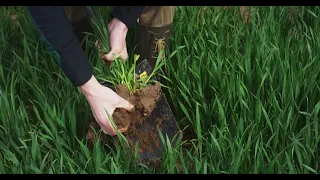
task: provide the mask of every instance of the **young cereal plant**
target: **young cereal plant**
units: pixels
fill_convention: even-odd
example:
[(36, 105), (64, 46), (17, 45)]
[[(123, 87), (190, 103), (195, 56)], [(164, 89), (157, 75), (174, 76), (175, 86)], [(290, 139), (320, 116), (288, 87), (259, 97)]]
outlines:
[(147, 86), (151, 83), (156, 81), (153, 77), (158, 73), (159, 73), (160, 68), (164, 65), (166, 60), (161, 60), (162, 55), (164, 51), (161, 51), (157, 59), (155, 67), (149, 76), (145, 71), (139, 75), (136, 74), (136, 72), (137, 62), (140, 56), (136, 54), (135, 53), (134, 58), (133, 65), (129, 65), (129, 61), (122, 61), (115, 57), (115, 62), (111, 65), (110, 69), (112, 76), (113, 77), (107, 77), (113, 79), (113, 84), (126, 84), (129, 90), (133, 93), (137, 90), (141, 89)]
[[(139, 75), (136, 74), (136, 72), (137, 62), (140, 56), (136, 54), (135, 53), (134, 58), (132, 66), (129, 61), (124, 61), (114, 56), (115, 60), (113, 62), (110, 66), (110, 70), (105, 73), (101, 71), (99, 71), (99, 75), (97, 77), (98, 79), (112, 84), (114, 87), (121, 84), (126, 84), (131, 93), (133, 93), (137, 90), (141, 89), (156, 81), (153, 77), (157, 74), (160, 73), (161, 67), (165, 64), (166, 60), (166, 59), (161, 60), (161, 59), (163, 52), (162, 50), (159, 54), (155, 67), (149, 76), (146, 72), (144, 72)], [(165, 78), (164, 75), (160, 75)]]
[[(164, 59), (160, 61), (162, 56), (163, 52), (160, 52), (155, 67), (150, 75), (147, 75), (145, 71), (139, 76), (136, 75), (136, 67), (139, 56), (135, 54), (133, 58), (134, 58), (133, 65), (130, 64), (129, 61), (114, 57), (116, 56), (113, 53), (114, 59), (115, 59), (110, 67), (109, 71), (106, 73), (102, 73), (102, 71), (98, 71), (101, 73), (100, 80), (111, 83), (114, 86), (121, 84), (126, 84), (130, 92), (134, 92), (138, 89), (140, 89), (147, 86), (150, 82), (155, 81), (151, 78), (155, 76), (155, 75), (165, 63)], [(90, 12), (90, 19), (94, 30), (94, 34), (86, 33), (87, 35), (92, 36), (99, 42), (99, 58), (104, 54), (108, 53), (110, 51), (109, 36), (109, 31), (107, 25), (107, 15), (110, 11), (111, 7), (92, 6), (88, 8)]]

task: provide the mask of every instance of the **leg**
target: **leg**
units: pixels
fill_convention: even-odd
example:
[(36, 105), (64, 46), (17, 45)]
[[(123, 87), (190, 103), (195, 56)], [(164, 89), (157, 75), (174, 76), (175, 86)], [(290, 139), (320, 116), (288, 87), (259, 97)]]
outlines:
[(137, 42), (136, 53), (140, 55), (139, 61), (146, 59), (150, 62), (151, 67), (154, 68), (158, 55), (160, 51), (165, 49), (168, 45), (171, 34), (171, 28), (173, 21), (175, 6), (147, 6), (140, 17), (137, 22), (136, 41)]

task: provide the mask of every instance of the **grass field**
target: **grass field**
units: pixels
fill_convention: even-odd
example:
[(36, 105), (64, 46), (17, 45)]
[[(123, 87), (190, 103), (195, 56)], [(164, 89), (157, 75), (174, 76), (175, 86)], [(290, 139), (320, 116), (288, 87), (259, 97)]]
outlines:
[[(171, 104), (181, 130), (188, 126), (188, 131), (195, 134), (194, 139), (189, 140), (174, 148), (167, 142), (162, 143), (165, 150), (160, 169), (153, 169), (126, 157), (122, 145), (113, 150), (99, 140), (90, 148), (85, 138), (89, 122), (93, 120), (90, 108), (81, 92), (73, 87), (40, 41), (35, 29), (21, 8), (15, 9), (2, 7), (0, 13), (17, 13), (17, 21), (13, 22), (10, 16), (0, 16), (0, 173), (7, 173), (282, 173), (319, 173), (319, 143), (320, 137), (319, 132), (320, 88), (319, 83), (320, 61), (320, 7), (296, 7), (296, 14), (293, 18), (289, 7), (255, 7), (252, 11), (251, 21), (245, 25), (237, 8), (231, 7), (223, 11), (221, 8), (209, 7), (197, 18), (200, 7), (177, 7), (171, 43), (169, 49), (172, 56), (164, 67), (168, 81), (164, 82), (166, 95)], [(97, 57), (91, 57), (91, 62), (96, 68), (96, 73), (101, 77), (107, 70)], [(128, 48), (132, 50), (134, 43), (134, 28), (128, 34)]]

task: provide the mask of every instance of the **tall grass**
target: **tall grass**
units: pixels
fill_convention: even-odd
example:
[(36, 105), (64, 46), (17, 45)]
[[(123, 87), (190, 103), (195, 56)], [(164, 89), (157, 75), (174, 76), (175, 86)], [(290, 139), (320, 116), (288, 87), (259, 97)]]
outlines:
[[(319, 173), (319, 111), (320, 107), (319, 68), (319, 16), (320, 12), (318, 7), (298, 7), (294, 21), (290, 21), (290, 7), (255, 7), (252, 11), (251, 23), (244, 24), (237, 8), (233, 7), (223, 10), (213, 7), (207, 7), (196, 24), (199, 7), (177, 7), (170, 46), (170, 57), (163, 68), (167, 81), (162, 82), (169, 88), (164, 88), (182, 130), (187, 124), (196, 135), (194, 140), (185, 141), (178, 137), (178, 144), (174, 147), (164, 134), (161, 134), (164, 152), (160, 169), (156, 170), (141, 163), (134, 158), (128, 158), (125, 139), (113, 147), (105, 142), (97, 140), (92, 147), (87, 144), (85, 137), (89, 122), (93, 120), (90, 108), (80, 91), (74, 88), (56, 64), (52, 56), (46, 51), (30, 21), (22, 9), (18, 10), (10, 8), (0, 8), (0, 13), (10, 10), (18, 13), (18, 24), (14, 25), (9, 16), (1, 16), (0, 21), (0, 157), (0, 173), (7, 173), (229, 173)], [(116, 76), (108, 76), (111, 72), (93, 54), (90, 58), (99, 77), (112, 81), (120, 81)], [(134, 46), (133, 38), (128, 36), (128, 44)], [(189, 148), (182, 148), (189, 143)]]
[[(102, 71), (106, 68), (96, 68), (97, 72), (97, 77), (99, 80), (113, 84), (115, 86), (121, 84), (126, 84), (131, 92), (133, 92), (137, 89), (145, 87), (149, 82), (153, 80), (155, 75), (165, 63), (166, 61), (164, 60), (160, 62), (160, 60), (158, 57), (154, 70), (145, 78), (136, 78), (136, 69), (137, 61), (140, 55), (135, 54), (132, 56), (133, 60), (116, 58), (114, 53), (114, 56), (115, 59), (109, 67), (108, 71)], [(107, 53), (111, 50), (109, 42), (109, 37), (108, 22), (111, 21), (110, 16), (107, 15), (112, 11), (113, 7), (90, 6), (88, 8), (90, 16), (90, 20), (95, 34), (87, 33), (86, 42), (88, 46), (87, 50), (98, 52), (91, 57), (98, 61), (101, 56)], [(96, 40), (98, 40), (100, 48), (96, 48)], [(164, 52), (160, 52), (161, 55)]]
[[(242, 24), (240, 13), (232, 14), (237, 8), (230, 8), (225, 11), (218, 11), (210, 6), (204, 13), (198, 27), (191, 23), (182, 23), (188, 20), (195, 21), (198, 7), (179, 7), (176, 13), (182, 15), (176, 16), (171, 51), (182, 45), (186, 45), (185, 49), (177, 53), (173, 60), (166, 64), (168, 70), (167, 75), (172, 81), (170, 93), (177, 117), (193, 127), (194, 131), (198, 134), (202, 133), (205, 139), (205, 160), (199, 163), (212, 165), (211, 172), (252, 173), (311, 173), (318, 172), (319, 122), (318, 118), (319, 94), (319, 42), (319, 8), (299, 8), (294, 22), (289, 21), (290, 16), (289, 7), (258, 7), (253, 10), (251, 24)], [(197, 122), (197, 114), (201, 122)], [(201, 131), (197, 131), (200, 125)]]

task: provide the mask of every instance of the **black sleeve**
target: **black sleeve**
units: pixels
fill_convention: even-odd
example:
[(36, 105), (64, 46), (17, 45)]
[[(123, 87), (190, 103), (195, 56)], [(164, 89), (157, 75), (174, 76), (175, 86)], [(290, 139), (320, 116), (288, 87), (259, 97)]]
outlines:
[(91, 77), (93, 73), (93, 68), (90, 64), (82, 49), (79, 41), (73, 31), (72, 26), (65, 14), (63, 6), (31, 6), (27, 7), (32, 18), (35, 23), (40, 31), (46, 39), (53, 47), (59, 54), (61, 59), (61, 67), (63, 71), (75, 87), (76, 86), (80, 86), (86, 83)]
[(136, 24), (138, 18), (139, 18), (146, 6), (116, 6), (111, 13), (111, 16), (114, 17), (115, 17), (125, 24), (128, 28), (130, 28), (135, 24)]

